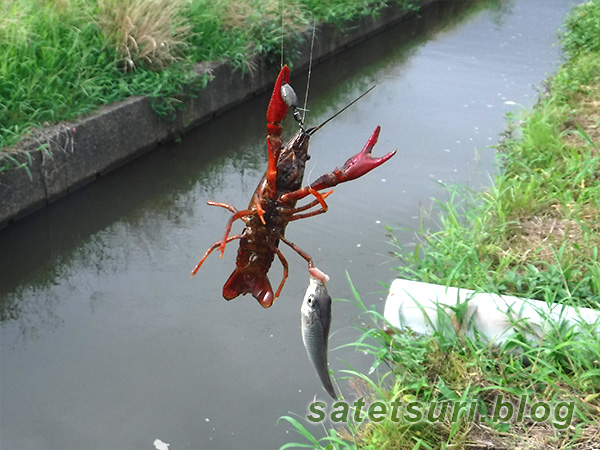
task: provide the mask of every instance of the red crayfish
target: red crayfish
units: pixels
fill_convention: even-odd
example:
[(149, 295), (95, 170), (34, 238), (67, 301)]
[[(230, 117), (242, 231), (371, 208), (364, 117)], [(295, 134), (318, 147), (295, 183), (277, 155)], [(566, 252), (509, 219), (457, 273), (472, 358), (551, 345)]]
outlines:
[[(268, 164), (267, 171), (255, 190), (247, 209), (240, 211), (228, 204), (208, 201), (209, 205), (226, 208), (233, 213), (227, 224), (224, 237), (209, 248), (192, 272), (193, 277), (208, 256), (218, 247), (222, 257), (227, 243), (240, 238), (235, 269), (223, 287), (223, 298), (230, 300), (242, 294), (251, 293), (264, 308), (269, 308), (280, 293), (288, 275), (288, 263), (278, 247), (281, 240), (308, 262), (309, 273), (316, 278), (325, 279), (325, 275), (315, 267), (312, 257), (284, 237), (285, 229), (289, 222), (327, 212), (325, 199), (332, 191), (321, 193), (322, 190), (360, 177), (390, 159), (396, 152), (391, 152), (380, 158), (371, 158), (371, 152), (378, 139), (380, 127), (376, 128), (361, 152), (349, 158), (341, 169), (337, 168), (319, 178), (308, 186), (302, 187), (310, 136), (324, 124), (305, 130), (298, 108), (296, 95), (289, 83), (289, 69), (285, 65), (279, 73), (267, 110), (267, 132)], [(282, 130), (281, 124), (290, 108), (301, 129), (284, 147), (281, 136)], [(275, 295), (267, 275), (276, 254), (283, 265), (283, 277)], [(244, 220), (245, 226), (241, 234), (229, 236), (233, 222), (238, 219)], [(297, 201), (312, 195), (315, 199), (305, 205), (296, 207)]]

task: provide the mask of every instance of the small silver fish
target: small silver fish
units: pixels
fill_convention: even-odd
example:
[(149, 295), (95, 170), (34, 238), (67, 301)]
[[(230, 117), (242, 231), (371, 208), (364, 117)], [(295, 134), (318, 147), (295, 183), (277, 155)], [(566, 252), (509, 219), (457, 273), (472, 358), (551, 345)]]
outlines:
[(316, 278), (311, 275), (308, 287), (301, 308), (301, 323), (302, 339), (310, 360), (314, 366), (325, 390), (332, 398), (337, 399), (328, 371), (328, 340), (331, 321), (331, 309), (332, 301), (325, 286), (328, 276)]

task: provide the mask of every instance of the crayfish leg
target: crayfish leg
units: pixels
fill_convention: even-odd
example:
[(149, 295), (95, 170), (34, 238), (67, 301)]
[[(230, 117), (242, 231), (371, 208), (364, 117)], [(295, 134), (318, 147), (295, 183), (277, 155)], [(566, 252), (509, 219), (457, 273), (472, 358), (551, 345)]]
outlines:
[(289, 246), (295, 251), (304, 259), (307, 261), (309, 270), (313, 269), (314, 267), (313, 259), (310, 255), (300, 248), (295, 244), (289, 241), (284, 237), (280, 235), (279, 234), (279, 239), (283, 242)]
[(221, 258), (223, 258), (226, 242), (233, 223), (236, 219), (241, 217), (250, 211), (246, 210), (240, 212), (233, 206), (226, 203), (212, 201), (208, 199), (207, 204), (211, 206), (218, 206), (226, 209), (230, 211), (234, 214), (229, 220), (226, 229), (224, 237), (222, 241), (219, 241), (220, 245), (219, 249), (221, 253)]
[(317, 210), (309, 213), (299, 214), (294, 215), (289, 218), (288, 222), (311, 217), (321, 214), (325, 213), (327, 211), (321, 208)]
[[(229, 241), (228, 236), (230, 232), (234, 221), (252, 213), (253, 212), (249, 210), (237, 211), (230, 217), (227, 223), (223, 239), (220, 242), (219, 250), (221, 254), (221, 258), (223, 258), (225, 247)], [(234, 209), (236, 208), (230, 207)], [(222, 205), (217, 205), (220, 206)]]
[(309, 193), (315, 196), (317, 201), (321, 206), (325, 213), (328, 209), (328, 206), (324, 200), (332, 193), (333, 193), (333, 190), (329, 191), (325, 193), (321, 193), (316, 190), (309, 187)]
[(279, 258), (281, 263), (282, 263), (283, 269), (283, 276), (279, 286), (274, 296), (274, 300), (279, 297), (281, 291), (283, 287), (288, 276), (289, 271), (288, 273), (289, 268), (287, 260), (285, 258), (281, 252), (277, 247), (274, 247), (275, 252)]
[(238, 211), (235, 207), (225, 203), (210, 201), (212, 200), (208, 200), (207, 203), (208, 205), (213, 206), (218, 206), (227, 209), (234, 214), (236, 214)]
[[(316, 191), (310, 192), (311, 194), (315, 195), (316, 199), (309, 203), (300, 207), (292, 209), (287, 211), (288, 214), (292, 215), (288, 220), (288, 222), (294, 221), (300, 219), (311, 217), (327, 212), (328, 206), (324, 200), (334, 191), (332, 190), (325, 193), (320, 193)], [(303, 214), (297, 214), (320, 204), (322, 206), (318, 210)]]
[(197, 273), (199, 269), (206, 259), (212, 252), (223, 244), (223, 245), (237, 239), (241, 238), (241, 235), (235, 235), (229, 237), (224, 241), (218, 241), (213, 244), (205, 253), (203, 257), (193, 270), (191, 273), (190, 278), (191, 278)]

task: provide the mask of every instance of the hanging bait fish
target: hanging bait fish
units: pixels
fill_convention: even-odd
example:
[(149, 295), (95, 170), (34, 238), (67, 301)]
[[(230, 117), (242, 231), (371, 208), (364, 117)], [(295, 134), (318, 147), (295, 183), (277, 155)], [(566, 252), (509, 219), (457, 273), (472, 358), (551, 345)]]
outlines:
[(325, 283), (329, 278), (324, 273), (322, 277), (314, 277), (311, 275), (308, 287), (301, 308), (301, 329), (303, 342), (310, 360), (315, 368), (324, 388), (332, 398), (337, 399), (329, 374), (328, 367), (328, 340), (331, 322), (331, 307), (332, 301), (326, 289)]
[[(269, 308), (281, 292), (288, 274), (288, 264), (279, 248), (280, 241), (289, 246), (308, 262), (309, 273), (318, 278), (311, 256), (283, 236), (289, 222), (325, 213), (328, 209), (324, 199), (333, 191), (325, 192), (320, 191), (360, 177), (389, 160), (396, 152), (391, 152), (379, 158), (372, 158), (371, 152), (378, 139), (380, 127), (375, 129), (362, 151), (348, 159), (341, 169), (337, 168), (319, 178), (308, 186), (302, 187), (310, 137), (337, 114), (318, 126), (306, 130), (298, 109), (296, 93), (289, 84), (289, 69), (285, 65), (278, 75), (267, 111), (267, 132), (268, 166), (265, 174), (253, 194), (248, 208), (240, 211), (228, 204), (208, 201), (209, 205), (223, 207), (233, 213), (226, 226), (224, 237), (209, 248), (192, 272), (192, 277), (211, 253), (218, 248), (222, 257), (227, 243), (239, 238), (240, 244), (236, 261), (236, 267), (223, 287), (223, 296), (227, 301), (243, 294), (252, 294), (264, 308)], [(290, 109), (301, 129), (287, 144), (283, 145), (281, 124)], [(267, 275), (276, 254), (283, 266), (283, 277), (275, 294)], [(241, 234), (229, 236), (233, 222), (240, 219), (246, 224)], [(314, 200), (296, 208), (296, 202), (312, 195)], [(345, 107), (342, 111), (354, 103), (357, 99)]]

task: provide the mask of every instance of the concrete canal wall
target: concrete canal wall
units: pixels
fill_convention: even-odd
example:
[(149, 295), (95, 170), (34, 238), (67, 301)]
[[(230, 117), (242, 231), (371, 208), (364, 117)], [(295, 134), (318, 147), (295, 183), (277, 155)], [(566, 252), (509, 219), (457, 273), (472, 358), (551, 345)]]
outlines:
[[(276, 68), (269, 67), (259, 57), (255, 61), (256, 70), (244, 73), (226, 63), (199, 63), (195, 68), (200, 77), (208, 72), (213, 78), (206, 88), (187, 101), (175, 120), (161, 120), (151, 106), (149, 97), (134, 97), (100, 108), (98, 112), (75, 121), (43, 130), (37, 138), (24, 142), (14, 157), (21, 162), (28, 162), (28, 167), (0, 172), (0, 229), (90, 182), (165, 142), (174, 138), (230, 108), (272, 87), (277, 74)], [(375, 18), (369, 17), (351, 24), (342, 31), (326, 24), (318, 27), (313, 49), (313, 64), (330, 57), (416, 14), (406, 13), (390, 6)], [(301, 57), (294, 62), (293, 72), (297, 73), (308, 67), (312, 33), (307, 31), (300, 53)], [(422, 9), (435, 4), (436, 0), (422, 0)], [(44, 151), (39, 151), (40, 146), (45, 146)]]

